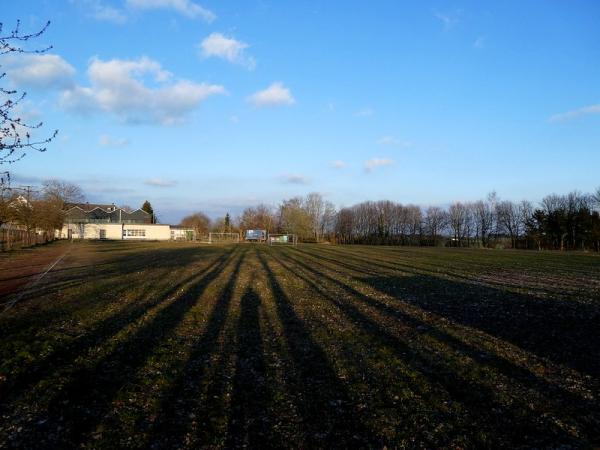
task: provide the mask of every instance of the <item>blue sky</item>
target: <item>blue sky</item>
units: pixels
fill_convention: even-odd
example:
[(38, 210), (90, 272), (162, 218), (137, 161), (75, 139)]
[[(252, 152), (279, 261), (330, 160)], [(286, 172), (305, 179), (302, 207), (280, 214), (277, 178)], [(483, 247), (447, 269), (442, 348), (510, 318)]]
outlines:
[(456, 200), (476, 200), (495, 189), (501, 198), (538, 200), (550, 192), (590, 191), (600, 185), (600, 6), (598, 1), (410, 2), (135, 0), (43, 0), (6, 3), (1, 20), (8, 29), (20, 18), (23, 31), (35, 31), (49, 19), (53, 24), (31, 47), (53, 44), (53, 49), (43, 56), (1, 57), (8, 83), (29, 93), (22, 115), (45, 123), (45, 131), (61, 130), (46, 153), (32, 153), (11, 168), (16, 183), (35, 182), (45, 178), (62, 178), (82, 185), (90, 201), (138, 206), (148, 198), (165, 222), (176, 222), (185, 214), (201, 209), (213, 217), (261, 202), (273, 205), (285, 198), (317, 191), (340, 207), (365, 200), (389, 199), (405, 203), (444, 205)]

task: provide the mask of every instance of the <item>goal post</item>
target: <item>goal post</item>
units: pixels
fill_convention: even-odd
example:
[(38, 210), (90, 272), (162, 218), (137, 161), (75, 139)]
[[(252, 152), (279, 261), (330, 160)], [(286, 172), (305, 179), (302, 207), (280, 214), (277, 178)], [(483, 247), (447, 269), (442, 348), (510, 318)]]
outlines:
[(269, 234), (268, 239), (268, 245), (289, 245), (296, 246), (298, 241), (296, 234)]
[(216, 243), (236, 243), (236, 244), (240, 242), (240, 233), (229, 233), (209, 232), (209, 238), (208, 242), (211, 244)]

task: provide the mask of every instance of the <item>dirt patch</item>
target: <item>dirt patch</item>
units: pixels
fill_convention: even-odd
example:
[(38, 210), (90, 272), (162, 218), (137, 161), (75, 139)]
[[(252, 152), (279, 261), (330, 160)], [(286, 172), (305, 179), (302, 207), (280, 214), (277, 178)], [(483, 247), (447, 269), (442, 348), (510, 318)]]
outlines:
[(58, 242), (48, 245), (24, 249), (2, 255), (0, 258), (0, 298), (5, 298), (12, 294), (17, 293), (24, 287), (44, 273), (49, 267), (69, 249), (69, 244), (65, 242)]

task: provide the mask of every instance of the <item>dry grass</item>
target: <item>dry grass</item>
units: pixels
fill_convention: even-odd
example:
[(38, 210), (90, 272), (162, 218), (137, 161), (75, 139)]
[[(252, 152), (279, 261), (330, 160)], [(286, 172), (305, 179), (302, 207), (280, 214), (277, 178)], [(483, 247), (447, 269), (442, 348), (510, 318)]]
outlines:
[(68, 257), (12, 309), (0, 316), (0, 447), (178, 448), (219, 447), (442, 447), (451, 448), (512, 447), (588, 447), (600, 445), (600, 258), (592, 255), (524, 252), (374, 247), (272, 247), (247, 245), (206, 247), (183, 244), (94, 242), (75, 244)]

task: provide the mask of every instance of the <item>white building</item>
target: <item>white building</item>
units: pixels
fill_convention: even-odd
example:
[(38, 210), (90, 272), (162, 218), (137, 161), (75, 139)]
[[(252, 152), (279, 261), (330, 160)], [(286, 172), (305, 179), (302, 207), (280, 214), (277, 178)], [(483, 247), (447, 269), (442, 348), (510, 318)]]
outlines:
[(166, 224), (153, 224), (151, 215), (140, 209), (133, 211), (126, 211), (113, 205), (76, 204), (67, 210), (64, 224), (61, 230), (56, 230), (56, 237), (67, 239), (97, 239), (120, 240), (190, 240), (190, 236), (193, 236), (193, 230), (180, 227), (172, 227)]
[(170, 225), (164, 224), (126, 224), (104, 223), (100, 224), (94, 223), (86, 223), (70, 224), (66, 223), (60, 231), (58, 237), (68, 239), (97, 239), (120, 240), (171, 240), (171, 229)]

